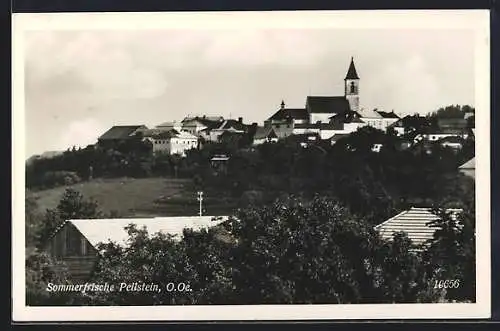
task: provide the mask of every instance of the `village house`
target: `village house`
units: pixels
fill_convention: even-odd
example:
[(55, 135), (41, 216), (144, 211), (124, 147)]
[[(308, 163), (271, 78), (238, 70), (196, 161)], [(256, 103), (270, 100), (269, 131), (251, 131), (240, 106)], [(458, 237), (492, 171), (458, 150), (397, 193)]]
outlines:
[(224, 133), (239, 134), (244, 134), (248, 132), (248, 127), (243, 122), (243, 118), (239, 116), (238, 120), (229, 119), (225, 120), (216, 127), (210, 130), (209, 135), (209, 140), (214, 142), (219, 141), (220, 136)]
[(152, 142), (153, 149), (153, 153), (166, 153), (171, 155), (178, 154), (176, 155), (186, 156), (186, 151), (198, 147), (198, 137), (193, 135), (188, 132), (182, 131), (171, 130), (169, 131), (165, 131), (154, 134), (149, 137), (145, 138)]
[(125, 125), (127, 126), (117, 125), (119, 126), (114, 126), (107, 131), (98, 138), (98, 146), (106, 148), (114, 148), (119, 144), (132, 139), (138, 137), (142, 138), (143, 133), (149, 129), (144, 125)]
[[(420, 246), (425, 245), (427, 241), (433, 238), (436, 228), (431, 227), (429, 223), (439, 219), (439, 216), (433, 213), (431, 208), (421, 208), (413, 207), (408, 210), (406, 210), (378, 225), (375, 228), (384, 240), (392, 240), (394, 233), (401, 232), (405, 232), (414, 245)], [(446, 212), (456, 216), (462, 210), (458, 209), (447, 209)]]
[(72, 280), (86, 280), (91, 276), (100, 255), (99, 244), (113, 242), (124, 247), (129, 246), (127, 227), (132, 224), (136, 225), (138, 229), (146, 228), (150, 236), (160, 233), (174, 235), (177, 240), (183, 236), (184, 229), (198, 230), (215, 226), (228, 219), (227, 216), (218, 217), (212, 216), (184, 216), (182, 217), (162, 217), (134, 219), (90, 219), (68, 220), (58, 227), (49, 240), (45, 248), (50, 255), (65, 263)]

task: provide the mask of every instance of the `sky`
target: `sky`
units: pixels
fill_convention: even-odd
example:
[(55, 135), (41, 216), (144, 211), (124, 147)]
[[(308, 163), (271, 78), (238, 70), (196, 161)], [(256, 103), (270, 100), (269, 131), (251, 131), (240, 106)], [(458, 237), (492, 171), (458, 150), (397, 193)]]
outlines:
[(183, 29), (128, 30), (62, 30), (30, 31), (24, 33), (25, 74), (24, 81), (26, 135), (26, 155), (40, 154), (45, 151), (64, 150), (72, 146), (84, 146), (96, 142), (98, 136), (114, 125), (145, 125), (152, 127), (166, 121), (182, 120), (187, 115), (220, 115), (233, 118), (242, 117), (246, 123), (261, 123), (278, 109), (282, 99), (289, 108), (303, 108), (307, 95), (344, 95), (344, 78), (352, 56), (360, 78), (360, 107), (393, 111), (399, 114), (427, 113), (449, 104), (474, 105), (474, 31), (453, 29), (280, 29), (276, 28), (236, 29)]

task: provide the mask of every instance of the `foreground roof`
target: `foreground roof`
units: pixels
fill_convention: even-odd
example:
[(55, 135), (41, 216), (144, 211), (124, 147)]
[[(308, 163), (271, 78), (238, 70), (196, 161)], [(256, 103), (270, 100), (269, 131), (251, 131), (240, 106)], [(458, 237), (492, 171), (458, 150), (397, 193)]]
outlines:
[[(384, 240), (391, 240), (394, 233), (399, 232), (405, 232), (415, 245), (422, 245), (428, 240), (432, 239), (436, 228), (430, 227), (428, 223), (435, 220), (440, 219), (436, 214), (432, 213), (431, 208), (419, 208), (413, 207), (408, 210), (404, 211), (399, 214), (376, 226), (375, 228)], [(447, 211), (456, 213), (462, 211), (458, 209), (448, 209)]]
[(82, 235), (95, 247), (100, 243), (106, 243), (111, 241), (121, 245), (127, 246), (128, 234), (125, 228), (131, 224), (136, 224), (138, 229), (146, 228), (150, 237), (159, 232), (161, 233), (175, 235), (182, 238), (184, 229), (200, 230), (214, 226), (228, 219), (227, 215), (215, 218), (215, 216), (183, 216), (181, 217), (166, 217), (144, 218), (114, 219), (90, 219), (68, 220), (65, 224), (70, 223), (75, 226)]
[(474, 157), (459, 167), (459, 169), (475, 169), (475, 157)]

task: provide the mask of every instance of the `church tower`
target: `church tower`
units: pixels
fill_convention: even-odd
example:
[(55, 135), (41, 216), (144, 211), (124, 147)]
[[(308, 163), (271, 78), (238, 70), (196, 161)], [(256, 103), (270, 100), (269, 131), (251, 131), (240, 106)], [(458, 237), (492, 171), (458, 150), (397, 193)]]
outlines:
[(350, 107), (352, 111), (359, 111), (359, 77), (356, 70), (353, 59), (352, 57), (345, 79), (345, 96), (349, 103)]

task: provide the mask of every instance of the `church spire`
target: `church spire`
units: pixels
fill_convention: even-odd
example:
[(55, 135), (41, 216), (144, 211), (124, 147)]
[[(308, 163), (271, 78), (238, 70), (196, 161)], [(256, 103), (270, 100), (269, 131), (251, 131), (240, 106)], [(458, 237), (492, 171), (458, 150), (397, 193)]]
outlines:
[(351, 61), (349, 66), (348, 71), (346, 75), (345, 80), (348, 80), (359, 79), (359, 77), (358, 75), (354, 64), (353, 57), (351, 57)]

